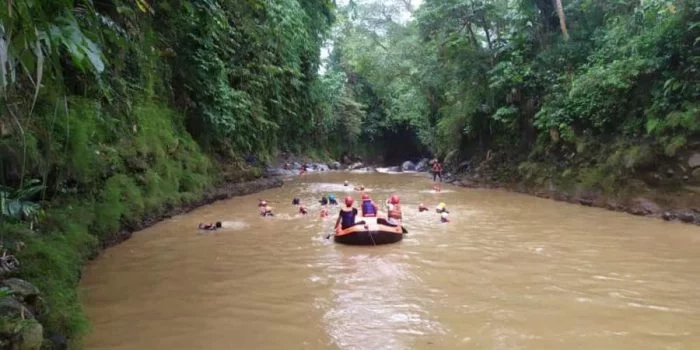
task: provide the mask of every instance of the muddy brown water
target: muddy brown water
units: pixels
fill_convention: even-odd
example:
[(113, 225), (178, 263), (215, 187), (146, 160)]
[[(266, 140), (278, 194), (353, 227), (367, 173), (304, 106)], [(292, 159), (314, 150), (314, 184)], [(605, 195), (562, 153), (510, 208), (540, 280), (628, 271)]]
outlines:
[[(495, 190), (466, 189), (444, 185), (441, 194), (431, 193), (432, 184), (424, 174), (364, 174), (332, 173), (300, 177), (276, 189), (216, 203), (160, 223), (134, 235), (132, 239), (107, 251), (88, 267), (82, 282), (83, 303), (93, 327), (84, 347), (97, 350), (228, 349), (700, 349), (700, 230), (695, 226), (638, 217)], [(324, 238), (336, 218), (319, 219), (317, 198), (330, 191), (341, 199), (346, 195), (345, 180), (366, 185), (374, 199), (383, 200), (394, 191), (401, 195), (408, 234), (401, 243), (372, 247), (342, 246)], [(434, 211), (418, 213), (417, 206), (421, 201), (433, 209), (441, 200), (448, 204), (451, 222), (443, 225)], [(270, 200), (278, 216), (263, 219), (257, 215), (257, 198)], [(197, 223), (224, 220), (223, 230), (204, 235), (195, 230)], [(290, 201), (295, 195), (312, 208), (307, 217), (297, 215)]]

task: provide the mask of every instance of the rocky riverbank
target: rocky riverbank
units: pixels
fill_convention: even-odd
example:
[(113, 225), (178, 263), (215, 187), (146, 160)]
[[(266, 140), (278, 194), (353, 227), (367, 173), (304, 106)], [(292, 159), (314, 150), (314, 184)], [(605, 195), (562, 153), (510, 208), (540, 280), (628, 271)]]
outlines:
[[(558, 182), (550, 178), (542, 177), (535, 179), (525, 179), (513, 176), (511, 181), (503, 181), (501, 175), (505, 166), (496, 165), (489, 161), (485, 161), (475, 166), (468, 162), (464, 162), (457, 167), (456, 175), (448, 174), (446, 181), (462, 187), (477, 188), (496, 188), (574, 204), (595, 207), (642, 216), (654, 217), (669, 221), (679, 221), (692, 224), (700, 225), (700, 191), (689, 185), (663, 188), (651, 186), (640, 180), (628, 180), (629, 187), (625, 187), (614, 193), (575, 182)], [(695, 162), (692, 156), (688, 161), (690, 165), (688, 172), (693, 173), (700, 171), (700, 162)], [(685, 175), (681, 180), (686, 181), (689, 177)]]
[(279, 177), (269, 177), (255, 180), (237, 183), (226, 183), (218, 186), (206, 193), (198, 200), (182, 203), (175, 206), (171, 205), (167, 205), (157, 212), (147, 214), (139, 221), (135, 223), (124, 225), (119, 232), (109, 236), (102, 242), (102, 249), (113, 246), (130, 238), (134, 232), (142, 230), (155, 224), (156, 223), (174, 216), (189, 212), (197, 208), (217, 201), (259, 192), (268, 189), (283, 186), (283, 180)]
[[(18, 246), (14, 248), (18, 253), (18, 260), (12, 255), (2, 256), (0, 270), (0, 349), (27, 350), (50, 349), (65, 349), (75, 347), (71, 334), (54, 323), (66, 306), (55, 302), (57, 293), (74, 293), (81, 274), (80, 270), (86, 259), (94, 259), (103, 250), (130, 238), (134, 232), (141, 230), (167, 218), (188, 212), (196, 208), (218, 201), (282, 186), (284, 181), (278, 177), (269, 177), (248, 181), (224, 182), (199, 196), (195, 199), (170, 202), (178, 204), (165, 204), (158, 209), (146, 213), (136, 220), (122, 220), (121, 228), (93, 243), (61, 240), (61, 236), (49, 233), (42, 236), (28, 231), (19, 235)], [(58, 242), (44, 248), (37, 241), (48, 237), (55, 239), (67, 246), (60, 246)], [(46, 258), (47, 254), (64, 254), (55, 256), (60, 265), (41, 265), (51, 260)], [(56, 274), (52, 269), (60, 269), (66, 278), (56, 279)], [(48, 278), (55, 278), (55, 282), (45, 283)], [(35, 283), (33, 284), (17, 277), (22, 277)], [(89, 237), (86, 231), (84, 236)]]

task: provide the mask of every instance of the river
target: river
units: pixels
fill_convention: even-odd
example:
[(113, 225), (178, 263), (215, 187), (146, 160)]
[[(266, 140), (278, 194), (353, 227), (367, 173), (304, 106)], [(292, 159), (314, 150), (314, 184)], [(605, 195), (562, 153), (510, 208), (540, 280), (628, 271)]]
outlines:
[[(499, 190), (464, 189), (443, 184), (442, 193), (434, 193), (425, 174), (366, 174), (330, 173), (307, 175), (286, 183), (284, 187), (212, 204), (152, 226), (106, 252), (88, 266), (82, 282), (83, 301), (93, 328), (84, 345), (88, 350), (285, 349), (692, 349), (700, 344), (700, 231), (697, 227), (563, 203)], [(337, 210), (324, 220), (318, 216), (320, 194), (333, 192), (341, 199), (346, 195), (343, 180), (365, 185), (375, 200), (381, 201), (394, 192), (402, 196), (405, 225), (409, 232), (403, 241), (392, 245), (363, 247), (338, 245), (324, 237), (331, 229)], [(417, 204), (421, 201), (433, 209), (440, 200), (448, 204), (451, 222), (442, 225), (435, 211), (418, 213)], [(257, 215), (258, 198), (270, 200), (278, 215), (268, 219)], [(203, 235), (195, 229), (199, 222), (224, 221), (224, 229)], [(290, 202), (295, 195), (311, 207), (309, 216), (298, 216)]]

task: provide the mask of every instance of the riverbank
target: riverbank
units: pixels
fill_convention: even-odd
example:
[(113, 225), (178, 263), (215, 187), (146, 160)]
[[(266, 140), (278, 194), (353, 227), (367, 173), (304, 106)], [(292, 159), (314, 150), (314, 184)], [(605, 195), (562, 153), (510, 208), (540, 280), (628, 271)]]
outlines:
[[(105, 249), (120, 243), (130, 238), (136, 232), (149, 227), (163, 220), (186, 213), (205, 205), (218, 201), (260, 192), (272, 188), (281, 187), (284, 181), (279, 177), (271, 177), (236, 183), (224, 183), (215, 187), (210, 191), (206, 192), (198, 199), (181, 203), (176, 205), (167, 204), (155, 212), (144, 215), (141, 219), (134, 223), (124, 225), (119, 231), (106, 237), (101, 243), (101, 248)], [(93, 257), (97, 257), (97, 251)]]
[[(500, 189), (568, 203), (600, 208), (618, 212), (623, 212), (634, 215), (659, 218), (668, 221), (678, 221), (689, 224), (700, 225), (700, 190), (696, 192), (692, 191), (693, 187), (688, 186), (683, 189), (678, 189), (667, 192), (662, 189), (655, 189), (647, 186), (627, 187), (613, 193), (607, 192), (599, 188), (588, 187), (580, 183), (568, 183), (562, 184), (552, 179), (540, 179), (540, 181), (503, 181), (494, 176), (486, 175), (478, 171), (465, 171), (449, 178), (447, 182), (461, 187), (474, 188)], [(635, 182), (638, 186), (640, 181)]]
[[(90, 329), (84, 315), (77, 289), (85, 263), (97, 257), (105, 249), (127, 240), (136, 232), (163, 220), (214, 202), (282, 186), (283, 182), (279, 177), (255, 178), (260, 171), (251, 170), (219, 173), (220, 182), (200, 191), (187, 193), (174, 193), (170, 196), (150, 197), (138, 197), (138, 201), (133, 200), (133, 195), (119, 195), (115, 202), (105, 201), (109, 206), (94, 202), (88, 197), (73, 197), (46, 204), (44, 217), (38, 226), (32, 230), (20, 225), (2, 224), (5, 251), (10, 250), (16, 266), (10, 267), (3, 263), (0, 278), (0, 348), (27, 350), (50, 349), (81, 349), (82, 336)], [(134, 212), (128, 209), (148, 202), (148, 209)], [(116, 209), (119, 216), (111, 215)]]

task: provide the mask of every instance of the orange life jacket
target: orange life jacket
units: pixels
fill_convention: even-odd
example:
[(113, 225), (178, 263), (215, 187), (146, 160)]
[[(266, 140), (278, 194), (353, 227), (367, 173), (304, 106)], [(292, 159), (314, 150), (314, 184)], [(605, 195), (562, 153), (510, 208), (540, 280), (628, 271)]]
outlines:
[(388, 217), (390, 218), (397, 219), (401, 219), (402, 217), (402, 215), (400, 205), (396, 204), (394, 204), (390, 210), (388, 212)]

